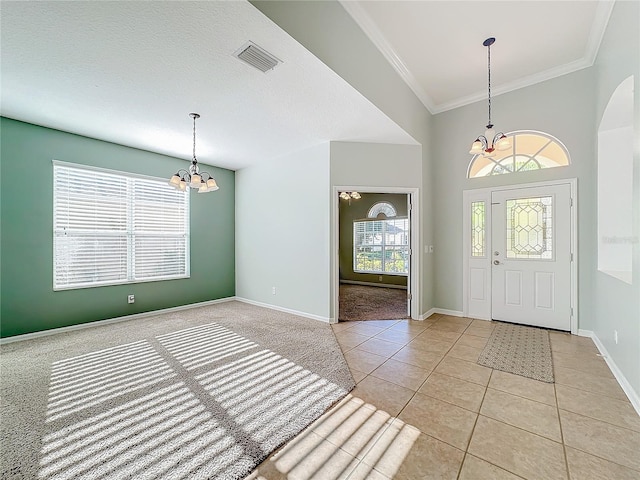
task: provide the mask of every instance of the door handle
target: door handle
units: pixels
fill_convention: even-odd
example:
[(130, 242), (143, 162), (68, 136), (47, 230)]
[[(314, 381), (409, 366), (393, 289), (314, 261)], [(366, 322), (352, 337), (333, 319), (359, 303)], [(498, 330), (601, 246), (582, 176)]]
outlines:
[(495, 265), (499, 265), (500, 263), (500, 261), (498, 260), (494, 260), (493, 263)]

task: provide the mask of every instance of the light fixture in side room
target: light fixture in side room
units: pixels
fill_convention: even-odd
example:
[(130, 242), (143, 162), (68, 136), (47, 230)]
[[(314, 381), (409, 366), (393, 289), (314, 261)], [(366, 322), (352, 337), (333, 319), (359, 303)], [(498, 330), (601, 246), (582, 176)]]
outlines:
[(352, 191), (354, 192), (341, 192), (339, 193), (339, 197), (344, 200), (348, 200), (350, 205), (352, 199), (357, 200), (361, 198), (361, 194), (356, 191)]
[(487, 157), (494, 156), (496, 150), (507, 150), (511, 145), (510, 141), (503, 132), (498, 132), (497, 134), (491, 121), (491, 61), (490, 50), (491, 46), (495, 41), (495, 37), (490, 37), (483, 42), (483, 45), (487, 47), (488, 57), (488, 122), (484, 135), (480, 135), (473, 143), (469, 153), (474, 155), (481, 154)]
[(182, 169), (178, 170), (170, 179), (168, 183), (175, 188), (182, 191), (186, 190), (187, 186), (197, 189), (198, 193), (206, 193), (220, 189), (219, 188), (214, 178), (207, 172), (200, 172), (196, 156), (196, 119), (201, 117), (195, 112), (188, 115), (193, 119), (193, 156), (188, 170)]

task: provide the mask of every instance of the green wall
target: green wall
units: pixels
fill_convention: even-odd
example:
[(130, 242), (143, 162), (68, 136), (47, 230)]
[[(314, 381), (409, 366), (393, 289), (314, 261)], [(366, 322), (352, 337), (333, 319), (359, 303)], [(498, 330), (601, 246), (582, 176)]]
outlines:
[[(376, 203), (385, 201), (392, 204), (395, 208), (398, 217), (407, 217), (407, 194), (397, 194), (363, 193), (361, 199), (348, 201), (340, 200), (339, 209), (339, 252), (340, 280), (346, 280), (393, 285), (407, 285), (407, 277), (396, 275), (362, 274), (353, 271), (353, 221), (366, 218), (370, 208)], [(382, 280), (378, 279), (382, 275)]]
[[(5, 337), (227, 297), (235, 295), (234, 205), (235, 187), (235, 172), (206, 166), (216, 179), (220, 188), (217, 192), (201, 195), (191, 194), (191, 275), (189, 279), (162, 281), (53, 292), (53, 210), (52, 159), (166, 178), (188, 162), (183, 160), (33, 125), (1, 117), (0, 130), (1, 231), (0, 336)], [(127, 305), (127, 294), (135, 294), (136, 303)], [(29, 185), (23, 181), (28, 173)]]

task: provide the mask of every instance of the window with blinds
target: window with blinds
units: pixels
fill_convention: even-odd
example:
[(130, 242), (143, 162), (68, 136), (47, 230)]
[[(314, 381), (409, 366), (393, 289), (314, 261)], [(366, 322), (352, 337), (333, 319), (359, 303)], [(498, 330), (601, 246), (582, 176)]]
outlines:
[(354, 271), (361, 273), (380, 273), (402, 275), (408, 274), (409, 258), (409, 227), (407, 218), (395, 218), (383, 220), (363, 220), (354, 222), (353, 241), (354, 254), (353, 252)]
[(54, 206), (53, 210), (54, 238), (54, 289), (58, 290), (181, 278), (189, 277), (189, 193), (172, 189), (164, 180), (140, 177), (118, 172), (54, 162)]

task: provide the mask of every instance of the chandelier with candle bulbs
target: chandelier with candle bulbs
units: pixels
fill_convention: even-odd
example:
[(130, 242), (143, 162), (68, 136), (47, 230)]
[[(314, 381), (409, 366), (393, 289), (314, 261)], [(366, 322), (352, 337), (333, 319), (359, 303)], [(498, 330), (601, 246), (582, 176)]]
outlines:
[(168, 183), (175, 188), (182, 191), (186, 190), (187, 186), (196, 189), (198, 193), (205, 193), (218, 190), (219, 188), (214, 178), (207, 172), (200, 172), (196, 155), (196, 119), (201, 117), (195, 112), (188, 115), (193, 119), (193, 153), (191, 163), (188, 170), (182, 169), (178, 170), (170, 179)]

